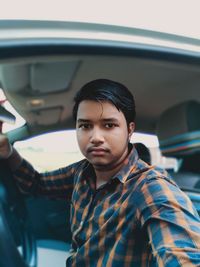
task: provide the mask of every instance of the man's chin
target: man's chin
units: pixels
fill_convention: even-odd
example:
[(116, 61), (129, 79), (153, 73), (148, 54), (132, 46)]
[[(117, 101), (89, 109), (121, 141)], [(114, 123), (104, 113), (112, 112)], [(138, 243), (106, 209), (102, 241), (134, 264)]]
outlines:
[(108, 169), (110, 169), (108, 168), (112, 165), (111, 164), (105, 161), (101, 160), (96, 160), (92, 159), (94, 160), (90, 160), (88, 161), (92, 164), (95, 169), (100, 169), (98, 170), (102, 169), (106, 169), (104, 170)]
[(109, 164), (104, 161), (92, 160), (91, 159), (90, 163), (95, 166), (104, 166)]

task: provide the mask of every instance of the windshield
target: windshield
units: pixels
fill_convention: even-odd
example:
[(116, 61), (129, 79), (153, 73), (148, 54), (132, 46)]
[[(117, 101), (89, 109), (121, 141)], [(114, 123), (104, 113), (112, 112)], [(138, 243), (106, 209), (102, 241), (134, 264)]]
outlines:
[(199, 1), (192, 0), (190, 1), (183, 1), (179, 0), (175, 1), (165, 1), (165, 2), (157, 0), (153, 1), (117, 1), (112, 0), (108, 1), (104, 0), (100, 1), (92, 1), (88, 0), (84, 1), (71, 1), (70, 3), (64, 0), (50, 1), (45, 0), (41, 1), (29, 1), (21, 0), (21, 1), (12, 1), (12, 8), (10, 8), (10, 1), (4, 1), (1, 14), (0, 19), (17, 19), (40, 20), (48, 20), (69, 21), (86, 22), (112, 25), (125, 26), (133, 28), (145, 29), (150, 30), (180, 35), (200, 39), (200, 32), (199, 27), (200, 23), (199, 10)]

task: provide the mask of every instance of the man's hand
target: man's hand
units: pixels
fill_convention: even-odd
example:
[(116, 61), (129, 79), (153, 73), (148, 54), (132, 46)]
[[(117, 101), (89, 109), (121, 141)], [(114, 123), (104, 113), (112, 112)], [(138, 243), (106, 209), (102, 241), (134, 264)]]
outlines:
[(13, 148), (11, 144), (10, 144), (8, 139), (5, 135), (1, 134), (0, 135), (0, 159), (7, 159), (11, 156), (13, 152)]

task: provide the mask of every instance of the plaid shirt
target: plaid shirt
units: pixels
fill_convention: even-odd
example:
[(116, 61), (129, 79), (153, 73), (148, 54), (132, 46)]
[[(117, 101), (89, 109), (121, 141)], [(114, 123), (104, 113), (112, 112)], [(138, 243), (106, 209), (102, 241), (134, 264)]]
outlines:
[(67, 266), (86, 267), (98, 267), (111, 266), (115, 267), (132, 266), (136, 267), (145, 266), (163, 266), (167, 267), (184, 266), (200, 266), (200, 219), (190, 200), (167, 175), (164, 171), (160, 170), (148, 165), (138, 158), (137, 151), (133, 148), (128, 156), (125, 160), (122, 168), (109, 182), (96, 190), (95, 183), (95, 174), (93, 168), (86, 159), (56, 171), (40, 174), (34, 170), (30, 164), (24, 160), (21, 166), (15, 173), (15, 178), (23, 191), (36, 195), (44, 195), (54, 198), (63, 198), (71, 201), (72, 254), (67, 260)]

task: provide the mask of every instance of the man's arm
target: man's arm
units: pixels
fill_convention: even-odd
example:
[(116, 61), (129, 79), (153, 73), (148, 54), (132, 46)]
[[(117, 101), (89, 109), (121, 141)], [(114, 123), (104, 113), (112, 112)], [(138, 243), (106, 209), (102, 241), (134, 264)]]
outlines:
[(19, 154), (12, 146), (9, 142), (6, 136), (0, 134), (0, 158), (6, 160), (7, 160), (9, 166), (13, 173), (13, 176), (20, 190), (24, 193), (35, 195), (41, 195), (46, 196), (50, 198), (60, 198), (71, 199), (71, 195), (73, 190), (74, 181), (74, 177), (77, 166), (73, 164), (67, 167), (56, 170), (51, 172), (41, 173), (37, 172), (29, 162), (22, 158)]
[(152, 252), (157, 261), (158, 266), (173, 267), (183, 266), (187, 267), (200, 266), (200, 219), (189, 198), (175, 185), (162, 178), (155, 178), (148, 181), (142, 186), (140, 194), (140, 221), (147, 231), (150, 245), (152, 249)]

